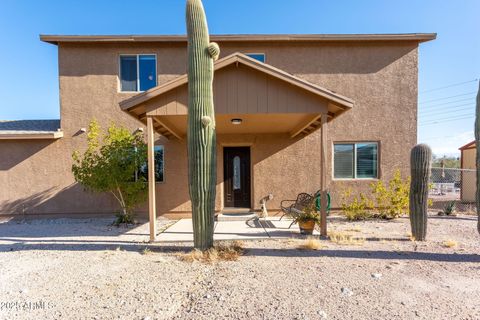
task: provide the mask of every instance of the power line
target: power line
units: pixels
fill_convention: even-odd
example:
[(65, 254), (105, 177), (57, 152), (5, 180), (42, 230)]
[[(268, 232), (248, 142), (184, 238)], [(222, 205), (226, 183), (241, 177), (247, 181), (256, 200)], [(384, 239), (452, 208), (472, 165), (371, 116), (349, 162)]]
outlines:
[(418, 93), (426, 93), (440, 90), (457, 86), (463, 85), (468, 83), (477, 82), (478, 80), (479, 79), (474, 79), (472, 80), (466, 81), (464, 82), (456, 83), (449, 85), (440, 87), (427, 90)]
[(445, 97), (434, 99), (423, 101), (419, 102), (419, 104), (421, 104), (433, 102), (441, 100), (443, 100), (457, 97), (469, 95), (475, 94), (478, 92), (472, 92), (468, 93), (456, 95)]
[(434, 116), (438, 114), (449, 114), (453, 113), (453, 116), (455, 116), (455, 113), (459, 112), (468, 111), (473, 111), (471, 108), (471, 107), (467, 108), (464, 108), (456, 110), (444, 110), (439, 112), (423, 114), (420, 113), (419, 116), (425, 116), (429, 117)]
[(471, 118), (472, 117), (466, 117), (462, 118), (455, 119), (443, 121), (438, 121), (430, 123), (428, 123), (420, 125), (418, 126), (420, 127), (432, 125), (438, 124), (447, 123), (463, 120)]
[(468, 106), (475, 106), (475, 103), (471, 102), (472, 103), (467, 103), (456, 105), (448, 106), (444, 106), (433, 108), (426, 108), (428, 109), (420, 108), (419, 111), (420, 113), (424, 113), (440, 111), (456, 109), (456, 108)]
[(419, 109), (419, 113), (429, 113), (433, 112), (449, 110), (453, 110), (457, 109), (461, 107), (470, 106), (475, 106), (475, 103), (466, 103), (468, 104), (463, 104), (451, 106), (445, 106), (432, 109), (428, 109), (424, 110), (423, 108), (421, 109)]
[(441, 116), (445, 118), (433, 119), (425, 119), (425, 121), (430, 121), (441, 120), (445, 120), (443, 119), (447, 120), (451, 118), (461, 117), (464, 116), (470, 116), (474, 117), (474, 113), (472, 114), (473, 113), (470, 113), (466, 114), (461, 114), (448, 117), (444, 116), (446, 115)]
[(465, 116), (458, 118), (451, 118), (443, 119), (431, 120), (434, 122), (423, 123), (419, 125), (420, 127), (429, 125), (438, 124), (442, 123), (451, 122), (468, 119), (472, 119), (473, 121), (473, 115), (467, 115), (469, 116)]
[(445, 102), (440, 103), (431, 105), (423, 106), (423, 108), (430, 108), (438, 106), (448, 105), (449, 104), (461, 102), (468, 101), (474, 101), (474, 99), (472, 96), (471, 98), (467, 98)]

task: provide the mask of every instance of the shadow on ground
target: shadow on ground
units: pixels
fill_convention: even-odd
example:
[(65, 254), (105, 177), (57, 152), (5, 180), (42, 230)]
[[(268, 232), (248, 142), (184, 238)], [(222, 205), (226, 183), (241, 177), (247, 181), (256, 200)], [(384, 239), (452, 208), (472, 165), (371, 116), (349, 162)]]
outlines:
[[(246, 248), (245, 252), (245, 256), (270, 257), (323, 257), (353, 259), (394, 260), (410, 260), (444, 262), (469, 262), (480, 263), (480, 254), (439, 253), (408, 251), (362, 250), (340, 249), (302, 250), (291, 248)], [(47, 243), (31, 243), (28, 241), (21, 241), (15, 240), (16, 242), (12, 244), (0, 244), (0, 252), (34, 250), (89, 251), (119, 250), (133, 252), (140, 252), (148, 246), (149, 250), (158, 253), (183, 253), (193, 250), (192, 246), (186, 245), (177, 245), (179, 246), (142, 243), (121, 242), (121, 241), (99, 243), (98, 241), (90, 241), (62, 240), (58, 242), (48, 240)]]

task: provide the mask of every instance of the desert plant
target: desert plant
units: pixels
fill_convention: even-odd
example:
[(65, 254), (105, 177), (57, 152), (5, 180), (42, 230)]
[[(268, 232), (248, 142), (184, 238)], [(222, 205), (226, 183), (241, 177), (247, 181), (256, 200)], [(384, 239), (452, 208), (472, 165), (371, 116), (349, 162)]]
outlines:
[(478, 232), (480, 233), (480, 80), (479, 82), (479, 89), (477, 94), (476, 105), (476, 112), (475, 125), (474, 132), (475, 130), (476, 152), (476, 170), (477, 174), (476, 179), (477, 186), (476, 187), (476, 205), (478, 218), (477, 227)]
[(371, 186), (372, 193), (376, 201), (375, 205), (377, 208), (379, 213), (374, 216), (384, 219), (393, 219), (407, 213), (409, 204), (409, 192), (410, 178), (403, 180), (401, 176), (400, 170), (396, 170), (392, 179), (386, 184), (381, 180), (372, 183)]
[(179, 259), (182, 261), (191, 263), (196, 262), (200, 262), (210, 264), (216, 263), (222, 261), (236, 261), (244, 252), (243, 246), (243, 242), (236, 240), (231, 242), (219, 242), (214, 245), (214, 247), (202, 251), (198, 249), (194, 249), (191, 251), (186, 253), (182, 253), (178, 255)]
[(298, 249), (303, 250), (320, 250), (323, 246), (322, 244), (317, 238), (313, 237), (308, 237), (308, 238), (304, 240), (298, 245)]
[(219, 48), (217, 44), (210, 43), (207, 22), (202, 2), (201, 0), (187, 0), (186, 17), (188, 40), (188, 130), (187, 138), (188, 142), (189, 188), (192, 207), (192, 212), (195, 249), (206, 250), (213, 247), (214, 213), (216, 190), (216, 142), (215, 119), (213, 99), (213, 89), (214, 61), (219, 57)]
[(410, 200), (410, 218), (412, 234), (416, 241), (425, 241), (427, 232), (428, 190), (431, 168), (432, 151), (431, 151), (430, 147), (424, 144), (419, 144), (412, 148), (410, 161), (411, 171)]
[(450, 201), (446, 203), (443, 210), (443, 214), (448, 215), (446, 216), (453, 215), (455, 213), (456, 203), (456, 201)]
[(368, 198), (367, 196), (360, 192), (358, 196), (352, 194), (351, 188), (344, 191), (342, 201), (341, 207), (343, 212), (348, 220), (351, 221), (364, 220), (370, 218), (372, 215), (370, 211), (374, 206), (373, 201)]
[(315, 204), (313, 203), (304, 208), (304, 210), (296, 216), (294, 218), (295, 223), (302, 223), (310, 221), (314, 221), (316, 224), (320, 223), (320, 215), (316, 210)]
[(88, 145), (87, 149), (81, 156), (79, 151), (75, 151), (72, 156), (73, 160), (72, 170), (75, 180), (90, 191), (99, 193), (108, 192), (112, 194), (120, 205), (122, 211), (117, 214), (116, 224), (133, 222), (133, 209), (147, 198), (147, 187), (146, 180), (142, 175), (135, 179), (140, 166), (146, 162), (147, 152), (143, 136), (140, 132), (132, 134), (126, 128), (118, 127), (112, 124), (100, 142), (100, 135), (101, 129), (96, 120), (92, 120), (89, 126), (87, 137)]

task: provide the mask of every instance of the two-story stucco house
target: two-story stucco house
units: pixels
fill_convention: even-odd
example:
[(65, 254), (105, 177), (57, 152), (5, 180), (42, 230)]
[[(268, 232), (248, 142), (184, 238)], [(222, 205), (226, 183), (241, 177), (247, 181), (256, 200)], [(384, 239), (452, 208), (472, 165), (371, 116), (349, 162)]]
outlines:
[[(261, 199), (270, 194), (275, 198), (267, 203), (270, 211), (278, 209), (281, 200), (295, 198), (299, 192), (315, 192), (323, 184), (331, 194), (334, 208), (339, 206), (343, 189), (352, 188), (365, 191), (373, 180), (390, 178), (397, 169), (407, 176), (409, 153), (417, 138), (417, 84), (419, 43), (435, 39), (436, 34), (366, 34), (360, 35), (222, 35), (212, 37), (221, 47), (221, 57), (215, 64), (214, 88), (218, 150), (218, 176), (216, 210), (233, 207), (259, 210)], [(118, 211), (116, 203), (107, 195), (96, 195), (85, 192), (73, 179), (71, 153), (86, 146), (85, 130), (94, 117), (105, 128), (112, 122), (136, 130), (147, 130), (147, 122), (155, 133), (157, 180), (155, 191), (157, 214), (188, 215), (191, 209), (188, 194), (186, 133), (187, 113), (186, 36), (66, 36), (42, 35), (40, 40), (58, 47), (60, 102), (61, 119), (52, 121), (0, 121), (0, 214), (65, 214), (110, 213)], [(146, 205), (140, 211), (147, 212)]]

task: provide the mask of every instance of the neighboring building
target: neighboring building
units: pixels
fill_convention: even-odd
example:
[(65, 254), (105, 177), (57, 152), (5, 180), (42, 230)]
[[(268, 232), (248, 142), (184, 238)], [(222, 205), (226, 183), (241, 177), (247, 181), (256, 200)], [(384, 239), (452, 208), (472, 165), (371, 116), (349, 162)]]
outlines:
[(473, 141), (459, 148), (461, 152), (461, 168), (466, 170), (462, 170), (461, 179), (461, 200), (467, 202), (475, 202), (476, 196), (476, 146), (475, 141)]
[[(216, 209), (220, 211), (226, 207), (242, 207), (259, 210), (259, 200), (271, 193), (275, 198), (267, 204), (270, 210), (278, 209), (281, 200), (295, 198), (299, 192), (314, 192), (319, 189), (321, 178), (325, 178), (335, 206), (339, 205), (343, 191), (347, 188), (366, 191), (372, 181), (389, 179), (398, 168), (407, 177), (410, 148), (416, 144), (417, 117), (418, 43), (435, 39), (436, 34), (376, 34), (372, 35), (236, 35), (211, 37), (222, 47), (221, 59), (216, 62), (214, 89), (218, 140), (218, 179)], [(96, 195), (85, 192), (74, 180), (71, 171), (73, 150), (83, 150), (87, 144), (84, 130), (95, 117), (105, 129), (111, 122), (131, 128), (132, 132), (145, 125), (147, 116), (155, 120), (158, 171), (156, 194), (158, 214), (188, 214), (191, 209), (188, 192), (187, 172), (186, 125), (187, 94), (186, 61), (186, 36), (58, 36), (42, 35), (41, 40), (58, 46), (61, 121), (5, 122), (0, 127), (0, 214), (22, 214), (111, 213), (119, 210), (110, 195)], [(325, 138), (326, 170), (321, 173), (321, 125), (328, 120), (328, 134)], [(146, 206), (139, 210), (146, 213)]]

